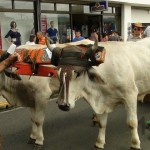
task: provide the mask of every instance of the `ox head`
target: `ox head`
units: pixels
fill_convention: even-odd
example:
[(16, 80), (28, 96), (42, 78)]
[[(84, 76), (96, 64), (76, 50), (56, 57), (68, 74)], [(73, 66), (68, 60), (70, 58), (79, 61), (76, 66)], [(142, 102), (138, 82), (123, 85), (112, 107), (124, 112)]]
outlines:
[[(65, 48), (61, 49), (57, 48), (53, 49), (52, 54), (52, 64), (58, 66), (58, 77), (60, 81), (60, 84), (59, 97), (57, 102), (60, 109), (66, 111), (71, 110), (69, 109), (74, 108), (75, 104), (75, 102), (81, 95), (81, 93), (86, 85), (85, 84), (87, 83), (83, 82), (86, 80), (85, 75), (91, 66), (94, 66), (99, 64), (96, 60), (94, 55), (96, 51), (98, 48), (98, 41), (96, 40), (94, 44), (95, 45), (89, 45), (86, 52), (85, 50), (84, 50), (78, 46), (66, 46)], [(47, 45), (49, 48), (50, 49), (49, 45)]]

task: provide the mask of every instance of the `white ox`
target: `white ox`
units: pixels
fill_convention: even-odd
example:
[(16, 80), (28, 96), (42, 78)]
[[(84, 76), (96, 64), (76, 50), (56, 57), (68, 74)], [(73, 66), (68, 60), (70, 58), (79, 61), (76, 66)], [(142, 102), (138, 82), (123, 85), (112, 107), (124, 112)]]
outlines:
[(33, 77), (27, 76), (21, 76), (22, 80), (20, 81), (14, 80), (8, 77), (2, 72), (1, 74), (0, 72), (0, 95), (2, 95), (11, 105), (15, 106), (19, 106), (28, 107), (30, 110), (32, 124), (32, 128), (29, 141), (29, 144), (34, 144), (35, 142), (38, 150), (42, 147), (44, 139), (43, 132), (43, 124), (45, 116), (45, 111), (48, 100), (50, 100), (50, 96), (52, 95), (52, 92), (57, 91), (59, 87), (59, 83), (57, 79), (57, 78), (52, 79), (48, 77), (43, 77), (31, 76)]
[[(58, 65), (59, 70), (58, 73), (61, 83), (65, 90), (62, 93), (63, 96), (60, 97), (60, 104), (59, 108), (63, 110), (67, 110), (71, 109), (75, 107), (75, 102), (79, 97), (83, 97), (90, 105), (96, 114), (99, 125), (99, 131), (97, 140), (95, 145), (96, 149), (104, 149), (105, 139), (105, 133), (108, 113), (112, 112), (115, 108), (120, 103), (124, 105), (127, 112), (127, 123), (131, 130), (131, 149), (138, 150), (140, 149), (140, 141), (138, 133), (137, 108), (137, 100), (142, 100), (146, 94), (150, 93), (150, 38), (146, 38), (138, 42), (128, 42), (124, 43), (122, 42), (111, 42), (99, 43), (100, 46), (104, 46), (106, 50), (105, 62), (96, 67), (97, 66), (87, 68), (79, 66), (62, 65)], [(69, 73), (69, 82), (67, 85), (67, 79), (68, 73), (66, 69), (67, 67), (72, 69)], [(82, 42), (93, 43), (90, 41), (82, 41)]]

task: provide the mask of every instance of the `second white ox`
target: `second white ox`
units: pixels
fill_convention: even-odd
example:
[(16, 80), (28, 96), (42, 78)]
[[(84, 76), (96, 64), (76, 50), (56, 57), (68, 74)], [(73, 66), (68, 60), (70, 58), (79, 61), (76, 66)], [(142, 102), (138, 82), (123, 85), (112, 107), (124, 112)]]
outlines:
[[(99, 125), (99, 132), (97, 140), (95, 145), (97, 149), (104, 148), (105, 140), (105, 133), (108, 113), (112, 112), (117, 105), (121, 103), (125, 106), (127, 113), (127, 123), (131, 130), (131, 149), (138, 150), (140, 149), (140, 141), (138, 133), (137, 110), (137, 99), (140, 100), (147, 94), (150, 93), (150, 37), (139, 42), (129, 42), (125, 43), (121, 42), (114, 42), (98, 43), (106, 48), (106, 55), (104, 63), (96, 67), (86, 67), (69, 64), (58, 65), (59, 70), (58, 72), (61, 84), (63, 91), (60, 97), (60, 101), (59, 106), (62, 110), (67, 110), (71, 109), (75, 107), (75, 102), (79, 97), (83, 97), (90, 105), (96, 114)], [(75, 48), (79, 52), (81, 49)], [(72, 58), (77, 60), (73, 62), (79, 61), (75, 58)], [(66, 80), (68, 76), (69, 81)], [(64, 58), (66, 58), (66, 54)], [(91, 41), (88, 42), (91, 43)]]
[(31, 113), (32, 129), (31, 131), (29, 143), (33, 144), (36, 143), (37, 149), (41, 149), (39, 148), (42, 147), (44, 139), (43, 132), (43, 121), (44, 123), (46, 105), (52, 94), (52, 92), (57, 91), (59, 88), (59, 83), (57, 79), (57, 78), (52, 79), (52, 80), (48, 77), (42, 77), (32, 76), (31, 78), (28, 76), (21, 76), (22, 80), (20, 81), (14, 80), (8, 77), (3, 73), (0, 73), (0, 95), (2, 95), (11, 105), (16, 106), (20, 106), (27, 107), (29, 108)]

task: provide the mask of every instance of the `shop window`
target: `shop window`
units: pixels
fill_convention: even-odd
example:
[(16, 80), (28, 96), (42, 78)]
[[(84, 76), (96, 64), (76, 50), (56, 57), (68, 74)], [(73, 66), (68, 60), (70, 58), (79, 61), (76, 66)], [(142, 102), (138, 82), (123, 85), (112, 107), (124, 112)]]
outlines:
[(29, 39), (30, 33), (31, 35), (31, 31), (33, 28), (33, 13), (19, 13), (5, 12), (1, 12), (0, 18), (1, 22), (1, 29), (2, 33), (1, 31), (2, 43), (2, 49), (5, 50), (9, 48), (7, 47), (11, 46), (6, 42), (5, 38), (4, 38), (7, 33), (10, 29), (10, 25), (11, 21), (15, 21), (17, 25), (18, 32), (20, 32), (21, 36), (21, 42), (22, 40), (21, 44), (25, 44)]
[(112, 13), (112, 7), (108, 7), (108, 10), (104, 11), (104, 13)]
[(93, 14), (97, 15), (101, 14), (101, 11), (94, 11), (96, 12), (91, 12), (91, 14)]
[(72, 11), (74, 13), (83, 13), (84, 11), (84, 6), (82, 5), (71, 5)]
[(25, 1), (26, 2), (21, 1), (23, 2), (19, 1), (15, 1), (15, 9), (33, 9), (33, 2), (29, 2)]
[(113, 12), (115, 15), (116, 11), (116, 8), (114, 6), (113, 8)]
[(12, 9), (12, 2), (10, 1), (5, 1), (7, 0), (3, 1), (0, 1), (0, 8), (7, 8)]
[(59, 11), (69, 11), (69, 4), (56, 4), (56, 10)]
[(90, 7), (85, 5), (83, 6), (84, 12), (85, 13), (90, 13)]
[(66, 43), (71, 41), (71, 31), (70, 22), (70, 18), (69, 14), (50, 14), (42, 13), (41, 17), (46, 19), (46, 25), (45, 25), (47, 28), (48, 30), (50, 27), (50, 22), (53, 21), (54, 23), (54, 28), (56, 28), (58, 32), (59, 42), (60, 43)]
[(120, 19), (116, 16), (103, 16), (103, 24), (104, 22), (103, 27), (103, 32), (109, 34), (112, 32), (110, 31), (118, 31), (120, 34)]
[(117, 14), (121, 14), (121, 8), (119, 7), (115, 7), (115, 9), (114, 13)]
[(49, 10), (54, 11), (54, 3), (41, 3), (41, 10)]

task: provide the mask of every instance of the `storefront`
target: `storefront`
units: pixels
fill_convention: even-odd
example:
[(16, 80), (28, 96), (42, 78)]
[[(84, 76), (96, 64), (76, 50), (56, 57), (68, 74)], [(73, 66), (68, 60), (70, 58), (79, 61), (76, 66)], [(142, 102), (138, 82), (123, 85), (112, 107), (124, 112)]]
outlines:
[[(87, 0), (81, 0), (79, 1), (73, 0), (68, 1), (62, 0), (8, 0), (4, 2), (0, 2), (0, 18), (2, 46), (3, 49), (7, 49), (9, 46), (4, 37), (10, 28), (10, 22), (14, 20), (17, 24), (18, 29), (21, 34), (22, 40), (22, 44), (26, 44), (25, 43), (28, 39), (32, 29), (34, 28), (35, 33), (40, 30), (45, 33), (48, 27), (49, 28), (50, 21), (54, 21), (55, 26), (59, 32), (59, 37), (60, 43), (68, 42), (72, 40), (73, 34), (73, 30), (78, 27), (82, 32), (83, 36), (88, 38), (90, 34), (90, 30), (92, 26), (95, 26), (100, 34), (106, 30), (116, 30), (121, 33), (121, 19), (120, 15), (121, 11), (121, 5), (117, 4), (114, 5), (109, 3), (108, 11), (92, 12), (90, 10), (90, 5), (91, 1)], [(99, 0), (94, 0), (91, 2), (99, 2)]]
[[(73, 31), (77, 29), (79, 29), (84, 37), (87, 38), (90, 36), (91, 28), (94, 26), (98, 31), (100, 35), (105, 30), (110, 30), (108, 31), (114, 30), (121, 31), (120, 29), (121, 17), (119, 17), (121, 12), (120, 6), (109, 6), (109, 7), (108, 11), (92, 12), (90, 10), (90, 2), (82, 3), (80, 5), (79, 1), (78, 4), (69, 4), (51, 3), (47, 3), (43, 2), (45, 3), (41, 3), (41, 17), (46, 16), (48, 21), (47, 22), (47, 26), (49, 26), (49, 22), (50, 20), (54, 20), (56, 28), (59, 30), (60, 42), (66, 42), (71, 41), (72, 37), (74, 36)], [(51, 8), (51, 10), (48, 9)], [(66, 35), (66, 40), (65, 38)]]

